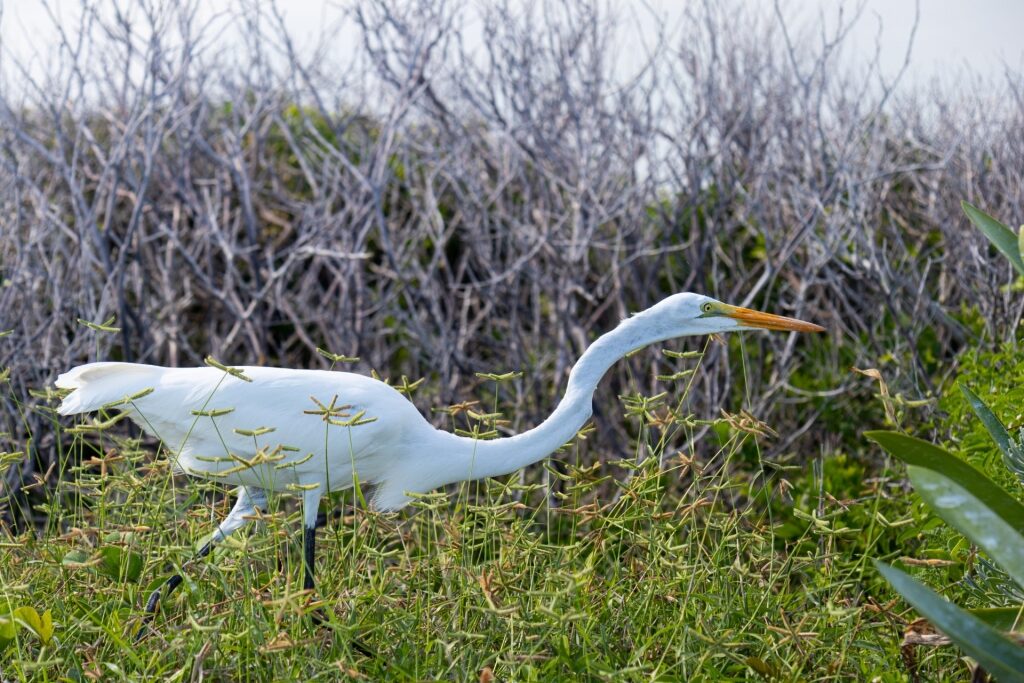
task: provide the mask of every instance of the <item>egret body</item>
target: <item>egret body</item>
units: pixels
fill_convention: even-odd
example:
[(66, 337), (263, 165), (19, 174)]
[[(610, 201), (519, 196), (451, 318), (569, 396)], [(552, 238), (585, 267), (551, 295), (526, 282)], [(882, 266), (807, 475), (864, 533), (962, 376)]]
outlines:
[[(571, 371), (565, 394), (552, 414), (537, 427), (512, 437), (484, 440), (462, 437), (434, 428), (401, 393), (379, 380), (347, 372), (240, 366), (236, 375), (213, 367), (170, 368), (128, 363), (92, 363), (77, 367), (57, 377), (56, 387), (73, 390), (58, 408), (61, 415), (84, 413), (117, 404), (140, 428), (164, 442), (176, 467), (191, 475), (215, 479), (241, 487), (238, 501), (199, 555), (208, 553), (211, 545), (244, 525), (257, 508), (265, 511), (267, 491), (302, 490), (304, 511), (305, 586), (312, 589), (315, 528), (319, 501), (323, 493), (351, 488), (356, 482), (372, 488), (371, 507), (383, 510), (398, 510), (410, 501), (407, 493), (424, 493), (449, 483), (504, 475), (541, 460), (572, 439), (592, 413), (592, 396), (599, 381), (613, 363), (632, 350), (676, 337), (752, 329), (822, 331), (822, 327), (806, 322), (732, 306), (699, 294), (678, 293), (627, 319), (591, 344)], [(161, 593), (156, 590), (146, 608), (153, 613)], [(168, 581), (168, 593), (182, 581), (179, 575)]]

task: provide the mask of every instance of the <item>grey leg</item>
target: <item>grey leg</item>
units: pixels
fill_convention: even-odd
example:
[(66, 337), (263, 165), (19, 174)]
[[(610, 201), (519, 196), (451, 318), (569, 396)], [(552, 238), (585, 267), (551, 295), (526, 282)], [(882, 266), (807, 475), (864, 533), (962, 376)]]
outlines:
[[(214, 544), (221, 541), (234, 532), (248, 523), (257, 510), (268, 510), (266, 492), (261, 488), (243, 486), (234, 506), (226, 518), (221, 522), (211, 538), (197, 552), (192, 561), (205, 557), (211, 552)], [(145, 609), (145, 615), (143, 619), (143, 627), (138, 633), (137, 638), (141, 638), (146, 631), (145, 627), (152, 619), (162, 596), (171, 594), (183, 581), (183, 577), (179, 574), (174, 574), (162, 586), (154, 590), (149, 597)]]

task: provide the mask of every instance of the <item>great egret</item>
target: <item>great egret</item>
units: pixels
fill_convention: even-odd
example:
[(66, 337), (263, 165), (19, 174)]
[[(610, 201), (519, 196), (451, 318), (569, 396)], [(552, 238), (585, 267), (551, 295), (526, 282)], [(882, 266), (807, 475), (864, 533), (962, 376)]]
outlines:
[[(572, 439), (592, 413), (592, 396), (599, 381), (612, 364), (634, 349), (675, 337), (750, 329), (824, 331), (818, 325), (726, 304), (696, 293), (678, 293), (627, 319), (591, 344), (571, 371), (565, 395), (551, 415), (534, 429), (508, 438), (478, 440), (436, 430), (400, 392), (378, 380), (347, 372), (251, 367), (219, 369), (213, 367), (171, 368), (106, 361), (79, 366), (57, 377), (56, 387), (75, 390), (64, 398), (57, 412), (67, 416), (117, 406), (145, 431), (165, 442), (180, 470), (242, 487), (235, 505), (198, 554), (204, 557), (212, 546), (246, 524), (257, 509), (266, 510), (266, 491), (301, 490), (304, 520), (304, 588), (313, 589), (315, 532), (319, 501), (325, 492), (352, 488), (356, 481), (373, 487), (371, 506), (383, 510), (397, 510), (410, 502), (407, 492), (424, 493), (449, 483), (505, 475), (544, 458)], [(155, 612), (162, 590), (155, 590), (146, 605), (147, 620)], [(166, 584), (168, 595), (183, 579), (176, 574)]]

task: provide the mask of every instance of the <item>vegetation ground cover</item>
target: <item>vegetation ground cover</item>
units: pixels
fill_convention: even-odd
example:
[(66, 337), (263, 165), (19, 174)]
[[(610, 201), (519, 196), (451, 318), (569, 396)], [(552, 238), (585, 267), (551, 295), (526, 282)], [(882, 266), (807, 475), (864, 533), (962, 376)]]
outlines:
[[(966, 608), (1022, 600), (969, 541), (930, 514), (893, 460), (862, 437), (865, 429), (894, 428), (934, 440), (1020, 494), (955, 382), (974, 388), (1013, 431), (1021, 427), (1020, 280), (960, 212), (965, 197), (1015, 226), (1024, 221), (1024, 121), (1019, 74), (1008, 68), (1005, 83), (902, 89), (877, 71), (839, 67), (845, 26), (799, 31), (781, 15), (726, 3), (696, 4), (677, 33), (659, 37), (644, 67), (622, 83), (611, 59), (622, 18), (593, 3), (543, 2), (544, 20), (509, 3), (462, 4), (411, 1), (354, 3), (341, 17), (362, 41), (357, 57), (338, 65), (323, 46), (297, 44), (273, 3), (261, 4), (230, 55), (218, 40), (224, 25), (178, 3), (126, 3), (126, 16), (86, 11), (77, 33), (66, 31), (46, 78), (18, 69), (0, 97), (0, 673), (15, 680), (170, 679), (749, 680), (960, 680), (970, 668), (954, 647), (902, 646), (916, 615), (872, 566), (874, 558), (894, 564)], [(472, 431), (472, 400), (509, 421), (478, 425), (479, 433), (524, 431), (551, 411), (573, 361), (593, 338), (625, 316), (681, 289), (825, 323), (831, 331), (814, 340), (767, 334), (714, 340), (696, 356), (650, 348), (619, 363), (596, 395), (594, 424), (558, 457), (523, 474), (432, 494), (398, 517), (370, 513), (353, 494), (330, 501), (342, 513), (319, 532), (319, 592), (301, 592), (297, 502), (285, 497), (247, 533), (235, 536), (205, 562), (188, 561), (231, 504), (224, 487), (174, 476), (159, 446), (118, 425), (60, 422), (54, 415), (53, 377), (81, 361), (116, 359), (190, 366), (212, 353), (226, 362), (324, 368), (353, 355), (352, 370), (392, 377), (438, 425)], [(188, 581), (161, 608), (154, 633), (135, 643), (144, 598), (161, 579), (183, 567)], [(465, 18), (479, 18), (483, 52), (469, 50)]]
[[(518, 478), (465, 484), (451, 495), (429, 494), (400, 516), (372, 514), (349, 493), (331, 501), (344, 514), (320, 530), (319, 589), (316, 595), (301, 591), (300, 515), (286, 495), (249, 532), (232, 537), (207, 560), (190, 563), (191, 553), (226, 512), (229, 502), (217, 485), (171, 476), (167, 459), (147, 445), (91, 429), (101, 418), (62, 434), (65, 472), (45, 511), (49, 523), (40, 533), (14, 536), (3, 545), (3, 593), (10, 613), (29, 606), (52, 619), (53, 631), (36, 632), (27, 621), (5, 645), (8, 674), (34, 680), (122, 677), (192, 680), (201, 675), (230, 679), (428, 678), (546, 680), (580, 677), (598, 680), (730, 680), (759, 675), (772, 680), (904, 679), (898, 667), (902, 632), (910, 618), (867, 559), (957, 557), (921, 542), (928, 518), (913, 505), (899, 475), (883, 465), (874, 477), (840, 457), (820, 458), (809, 468), (762, 460), (752, 469), (743, 454), (757, 452), (769, 429), (749, 416), (729, 415), (710, 425), (721, 447), (707, 460), (665, 450), (668, 434), (707, 427), (665, 395), (624, 397), (625, 415), (638, 434), (629, 459), (600, 463), (579, 458), (578, 442), (558, 458), (573, 465), (545, 470), (559, 481), (556, 506), (547, 505), (543, 485)], [(148, 591), (180, 567), (185, 568), (186, 587), (162, 606), (152, 633), (135, 643)], [(960, 676), (967, 670), (954, 650), (929, 652), (917, 666), (927, 677)], [(473, 430), (473, 419), (456, 407), (452, 425)], [(329, 621), (317, 627), (310, 615), (322, 605)]]

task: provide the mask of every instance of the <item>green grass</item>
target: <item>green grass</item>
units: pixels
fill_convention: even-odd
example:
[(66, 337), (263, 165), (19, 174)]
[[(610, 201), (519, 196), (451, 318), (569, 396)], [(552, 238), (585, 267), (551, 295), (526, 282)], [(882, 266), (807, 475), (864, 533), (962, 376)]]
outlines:
[[(689, 415), (648, 398), (633, 397), (623, 402), (639, 433), (631, 458), (601, 465), (584, 462), (578, 442), (558, 457), (577, 466), (546, 471), (560, 481), (559, 507), (547, 506), (541, 485), (510, 478), (462, 485), (448, 494), (426, 495), (401, 514), (380, 515), (355, 505), (353, 494), (335, 495), (331, 504), (345, 513), (318, 532), (317, 593), (301, 591), (300, 513), (295, 498), (279, 495), (269, 513), (222, 544), (209, 558), (190, 564), (191, 554), (231, 506), (221, 486), (170, 474), (166, 459), (132, 440), (59, 432), (65, 453), (58, 483), (36, 510), (47, 520), (42, 528), (0, 538), (0, 614), (28, 606), (53, 617), (53, 638), (40, 637), (23, 618), (0, 658), (0, 675), (9, 680), (381, 680), (488, 680), (486, 669), (498, 680), (802, 680), (909, 680), (899, 652), (903, 629), (912, 616), (894, 597), (868, 561), (911, 555), (922, 534), (900, 484), (821, 458), (804, 468), (761, 462), (751, 424), (721, 421), (703, 438), (722, 446), (696, 461), (666, 449), (660, 433), (700, 428)], [(142, 608), (151, 589), (183, 565), (188, 579), (176, 594), (164, 600), (151, 632), (136, 644)], [(967, 670), (951, 647), (918, 652), (920, 671), (927, 680), (962, 678)], [(842, 476), (857, 477), (850, 500), (830, 498), (824, 484)], [(321, 606), (329, 621), (319, 626), (308, 615)], [(524, 481), (539, 479), (537, 466)]]

